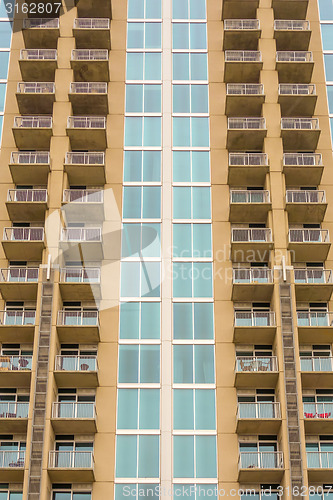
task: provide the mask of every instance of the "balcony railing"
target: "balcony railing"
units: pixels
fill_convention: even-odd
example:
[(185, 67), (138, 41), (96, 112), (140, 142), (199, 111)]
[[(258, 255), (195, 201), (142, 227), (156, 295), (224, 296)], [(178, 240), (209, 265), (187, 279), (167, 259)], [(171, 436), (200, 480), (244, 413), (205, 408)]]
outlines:
[(329, 234), (328, 230), (316, 229), (289, 229), (289, 242), (292, 243), (329, 243)]
[(68, 117), (67, 127), (70, 129), (105, 129), (106, 125), (106, 118), (99, 116), (95, 117), (72, 116)]
[(235, 83), (230, 83), (228, 84), (227, 85), (227, 95), (244, 95), (248, 96), (257, 95), (264, 95), (264, 85), (262, 84), (249, 84), (243, 83), (245, 84)]
[(52, 116), (18, 116), (14, 117), (14, 127), (17, 128), (52, 128)]
[(329, 469), (333, 468), (333, 450), (332, 452), (328, 451), (326, 452), (312, 451), (307, 451), (307, 464), (308, 468), (325, 468), (325, 469), (329, 468)]
[(238, 419), (258, 419), (281, 418), (280, 402), (263, 402), (255, 403), (245, 402), (243, 403), (238, 403), (238, 407), (237, 416)]
[(46, 203), (47, 201), (47, 189), (14, 189), (8, 191), (7, 202), (25, 202)]
[(55, 362), (55, 371), (63, 371), (84, 372), (97, 371), (98, 366), (97, 365), (97, 357), (92, 355), (88, 356), (73, 356), (57, 355)]
[(39, 268), (22, 267), (12, 267), (0, 269), (0, 283), (4, 282), (7, 283), (37, 283), (39, 274)]
[(319, 190), (312, 190), (308, 191), (304, 190), (286, 190), (286, 202), (289, 203), (326, 203), (326, 198), (325, 191)]
[(294, 268), (295, 284), (333, 284), (333, 274), (331, 270), (320, 268), (304, 268), (300, 269)]
[(96, 418), (96, 407), (94, 402), (86, 402), (82, 403), (72, 402), (54, 402), (52, 406), (52, 418), (56, 418), (77, 419), (81, 418), (86, 419), (92, 419)]
[(259, 117), (246, 117), (242, 118), (232, 117), (228, 119), (228, 129), (238, 129), (249, 130), (266, 129), (266, 123), (265, 118)]
[(77, 468), (83, 468), (92, 469), (94, 466), (93, 451), (49, 451), (49, 468), (64, 468), (68, 469)]
[(304, 418), (311, 419), (333, 419), (333, 403), (325, 402), (321, 403), (317, 403), (303, 402), (304, 414)]
[(72, 61), (108, 61), (109, 56), (108, 51), (107, 49), (74, 49), (73, 48), (71, 57)]
[(88, 189), (84, 190), (76, 189), (65, 189), (63, 195), (63, 202), (66, 203), (103, 203), (104, 193), (101, 189)]
[(36, 310), (5, 310), (0, 312), (0, 326), (18, 326), (35, 325)]
[(250, 229), (246, 228), (232, 228), (232, 242), (236, 242), (263, 243), (272, 242), (272, 232), (270, 228), (254, 228)]
[(301, 367), (301, 371), (308, 372), (333, 372), (333, 357), (329, 356), (326, 357), (302, 356), (300, 358)]
[(260, 21), (257, 19), (226, 19), (228, 20), (224, 20), (224, 29), (225, 31), (238, 30), (259, 30), (260, 28)]
[(0, 371), (14, 371), (27, 370), (31, 370), (32, 366), (32, 355), (24, 356), (12, 356), (0, 355)]
[(74, 29), (109, 29), (110, 27), (110, 20), (107, 18), (76, 18), (74, 21)]
[(76, 165), (105, 165), (105, 152), (92, 152), (88, 153), (80, 152), (67, 152), (66, 155), (66, 159), (65, 161), (67, 165), (73, 164)]
[(319, 153), (283, 153), (283, 166), (322, 166), (322, 155)]
[(10, 160), (12, 164), (25, 164), (29, 165), (34, 164), (49, 164), (50, 162), (50, 153), (48, 152), (12, 152), (11, 155), (11, 160)]
[(61, 269), (60, 280), (61, 283), (85, 283), (89, 284), (96, 283), (100, 283), (100, 268), (86, 267), (87, 268), (75, 267), (69, 267)]
[(23, 60), (40, 60), (38, 61), (45, 60), (51, 60), (56, 61), (57, 59), (57, 50), (53, 49), (22, 49), (20, 53), (20, 59)]
[(51, 94), (55, 93), (55, 84), (51, 82), (40, 83), (36, 82), (18, 82), (17, 92), (21, 94)]
[(25, 458), (25, 451), (11, 451), (3, 450), (5, 451), (0, 451), (0, 468), (24, 468)]
[(239, 457), (239, 469), (281, 469), (284, 467), (283, 460), (283, 453), (278, 451), (274, 452), (245, 452), (241, 451)]
[(16, 241), (29, 242), (31, 241), (36, 242), (40, 242), (44, 241), (44, 228), (40, 227), (8, 227), (4, 229), (4, 241)]
[(261, 327), (266, 327), (275, 326), (275, 312), (271, 311), (251, 312), (249, 311), (235, 311), (234, 319), (234, 323), (235, 327), (254, 327), (252, 328)]
[(107, 94), (107, 83), (105, 82), (72, 82), (70, 85), (70, 93), (73, 94)]
[(0, 419), (10, 419), (15, 418), (19, 419), (21, 418), (25, 419), (28, 418), (29, 408), (29, 402), (1, 402), (0, 405)]
[(326, 311), (321, 312), (307, 311), (297, 311), (297, 327), (318, 327), (333, 326), (333, 313), (325, 312)]
[(276, 61), (279, 62), (313, 62), (313, 57), (312, 52), (308, 51), (278, 51), (276, 54)]
[(61, 242), (80, 242), (82, 243), (87, 242), (102, 242), (102, 232), (101, 228), (92, 227), (94, 228), (69, 227), (71, 228), (63, 228), (61, 232)]
[(262, 62), (262, 56), (260, 51), (242, 51), (226, 50), (225, 53), (225, 61), (228, 62)]
[(229, 165), (232, 166), (268, 166), (268, 157), (266, 153), (229, 153)]
[(312, 84), (289, 84), (285, 83), (283, 84), (279, 84), (279, 95), (316, 95), (316, 85)]
[(233, 284), (254, 283), (258, 284), (263, 283), (273, 283), (273, 274), (272, 270), (265, 267), (259, 268), (237, 268), (233, 269)]
[(99, 322), (99, 318), (98, 311), (83, 311), (63, 310), (58, 311), (57, 326), (98, 326)]
[(59, 18), (50, 18), (52, 19), (44, 18), (30, 18), (32, 19), (26, 18), (28, 19), (23, 19), (23, 28), (26, 29), (34, 28), (39, 29), (58, 29), (59, 27)]
[(286, 130), (286, 129), (291, 130), (318, 130), (319, 128), (319, 122), (318, 118), (282, 118), (281, 121), (281, 129)]
[(246, 204), (257, 203), (270, 203), (270, 192), (267, 190), (231, 190), (230, 195), (231, 203), (242, 203)]
[(274, 23), (274, 29), (276, 30), (289, 31), (289, 30), (294, 31), (307, 31), (310, 29), (310, 25), (309, 21), (303, 20), (275, 20)]

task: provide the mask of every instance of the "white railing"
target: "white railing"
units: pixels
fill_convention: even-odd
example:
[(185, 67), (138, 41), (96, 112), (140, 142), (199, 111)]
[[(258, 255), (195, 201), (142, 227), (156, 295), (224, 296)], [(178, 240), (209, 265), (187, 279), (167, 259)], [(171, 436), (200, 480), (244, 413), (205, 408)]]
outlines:
[(257, 243), (257, 242), (261, 243), (272, 242), (272, 232), (270, 228), (254, 228), (250, 229), (246, 228), (232, 228), (232, 242), (249, 242)]
[(93, 116), (89, 117), (85, 116), (68, 116), (67, 127), (70, 129), (106, 129), (106, 118), (101, 116)]
[(242, 311), (239, 310), (234, 312), (234, 327), (269, 327), (276, 325), (275, 318), (275, 313), (272, 311), (262, 311), (258, 312)]
[(52, 418), (57, 419), (94, 419), (96, 418), (96, 406), (94, 402), (85, 402), (81, 403), (75, 402), (54, 402), (52, 406)]
[(57, 355), (55, 361), (55, 371), (62, 371), (85, 372), (92, 372), (90, 371), (96, 372), (98, 368), (97, 361), (97, 356), (90, 355), (86, 356), (83, 355), (79, 356)]
[(67, 152), (65, 162), (68, 165), (105, 165), (105, 152)]
[(4, 241), (20, 241), (31, 242), (29, 241), (38, 242), (44, 242), (44, 228), (40, 227), (5, 227), (4, 230)]
[(254, 203), (270, 203), (270, 192), (267, 190), (230, 190), (230, 199), (231, 203), (245, 203), (249, 204)]
[(238, 404), (237, 419), (258, 419), (281, 418), (280, 402), (257, 402), (259, 403), (251, 402), (243, 402)]
[(316, 312), (312, 311), (297, 311), (297, 327), (333, 327), (333, 314), (325, 311), (320, 311)]
[(104, 30), (110, 28), (110, 20), (107, 18), (76, 18), (74, 21), (74, 26), (73, 24), (74, 29), (100, 29)]
[(325, 357), (303, 356), (300, 357), (301, 371), (308, 372), (333, 372), (333, 357), (329, 356)]
[(232, 30), (259, 30), (260, 28), (260, 21), (257, 19), (226, 19), (228, 20), (224, 20), (224, 29), (225, 31)]
[(93, 451), (49, 451), (49, 461), (48, 468), (61, 468), (72, 469), (74, 468), (91, 469), (95, 468), (94, 467)]
[(52, 116), (15, 116), (14, 119), (14, 128), (52, 128)]
[(294, 268), (295, 284), (329, 284), (333, 283), (333, 276), (332, 272), (333, 271), (318, 267), (312, 268)]
[(63, 195), (63, 202), (66, 203), (103, 203), (104, 191), (99, 189), (88, 189), (84, 190), (76, 189), (65, 189)]
[(41, 83), (37, 82), (18, 82), (17, 92), (23, 94), (54, 94), (55, 92), (55, 84), (52, 82), (45, 82)]
[(82, 311), (68, 310), (58, 310), (57, 325), (60, 326), (99, 326), (99, 315), (97, 310), (86, 310)]
[(327, 402), (317, 403), (304, 402), (303, 404), (304, 414), (304, 418), (309, 419), (333, 419), (333, 402), (331, 403)]
[(262, 129), (260, 130), (266, 129), (266, 123), (265, 118), (261, 117), (244, 117), (240, 118), (236, 117), (229, 117), (228, 120), (228, 129), (234, 129), (253, 130)]
[(32, 369), (32, 355), (22, 356), (18, 355), (14, 356), (0, 355), (0, 371), (17, 371), (28, 370), (28, 371)]
[(229, 50), (225, 51), (225, 61), (228, 62), (262, 62), (262, 55), (260, 51), (244, 51)]
[(288, 235), (289, 233), (289, 242), (292, 243), (329, 243), (329, 234), (328, 230), (317, 229), (290, 229)]
[(319, 153), (283, 153), (283, 166), (318, 166), (322, 165), (322, 155)]
[(26, 202), (47, 203), (47, 189), (11, 189), (8, 191), (7, 202)]
[(29, 407), (29, 403), (27, 402), (0, 402), (0, 419), (18, 418), (28, 418)]
[(326, 203), (326, 198), (325, 191), (321, 190), (286, 190), (286, 202), (289, 203)]
[(107, 94), (107, 83), (105, 82), (72, 82), (70, 85), (70, 93), (73, 94)]
[(59, 18), (50, 18), (52, 19), (44, 18), (31, 18), (33, 19), (26, 18), (28, 19), (23, 19), (23, 28), (26, 29), (34, 28), (41, 29), (58, 29), (59, 27)]
[(39, 274), (39, 268), (27, 267), (11, 267), (7, 268), (0, 269), (0, 282), (13, 283), (37, 283)]
[(108, 61), (109, 57), (108, 50), (106, 49), (74, 49), (72, 50), (71, 59), (73, 61)]
[(11, 451), (3, 450), (5, 451), (0, 451), (0, 468), (24, 468), (25, 458), (25, 451)]
[(264, 95), (264, 85), (262, 84), (255, 84), (245, 83), (241, 84), (237, 83), (231, 83), (227, 84), (227, 95)]
[(5, 310), (0, 312), (0, 326), (25, 326), (30, 325), (28, 326), (35, 325), (36, 310)]
[(265, 153), (229, 153), (229, 165), (232, 166), (268, 166), (268, 155)]
[(313, 451), (307, 451), (307, 464), (308, 468), (321, 468), (319, 469), (326, 468), (333, 469), (333, 452), (329, 451), (325, 452)]
[(23, 60), (49, 60), (56, 61), (57, 59), (57, 50), (55, 49), (21, 49), (20, 54), (20, 59)]
[(284, 130), (288, 129), (289, 130), (318, 130), (319, 128), (319, 122), (318, 118), (281, 118), (281, 129)]
[(283, 453), (278, 451), (274, 452), (245, 452), (241, 451), (239, 457), (239, 469), (280, 469), (284, 468), (283, 459)]
[(276, 61), (279, 62), (313, 62), (313, 57), (312, 52), (308, 51), (278, 51), (276, 54)]
[(11, 155), (11, 161), (10, 159), (11, 164), (50, 164), (50, 153), (48, 152), (12, 152)]
[(61, 269), (60, 278), (60, 283), (84, 283), (91, 284), (95, 283), (100, 284), (100, 268), (86, 267), (85, 268), (79, 267), (68, 267)]
[(265, 267), (257, 267), (253, 268), (233, 268), (233, 284), (254, 283), (258, 284), (263, 283), (273, 283), (273, 270)]
[(289, 84), (285, 83), (283, 84), (279, 84), (279, 95), (316, 95), (316, 85), (314, 84)]
[(274, 23), (274, 29), (277, 30), (290, 31), (288, 30), (297, 31), (307, 31), (310, 29), (310, 25), (309, 21), (303, 20), (275, 20)]
[(101, 228), (95, 227), (87, 228), (77, 227), (72, 227), (68, 228), (62, 228), (61, 235), (61, 242), (102, 242), (102, 232)]

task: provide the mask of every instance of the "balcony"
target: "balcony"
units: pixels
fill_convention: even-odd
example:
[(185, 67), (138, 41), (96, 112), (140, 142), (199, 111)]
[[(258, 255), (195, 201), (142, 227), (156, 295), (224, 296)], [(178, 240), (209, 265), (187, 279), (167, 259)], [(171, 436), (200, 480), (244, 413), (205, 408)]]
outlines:
[(86, 185), (102, 185), (106, 183), (105, 174), (105, 152), (67, 152), (66, 156), (64, 168), (68, 176), (69, 183), (75, 185), (84, 183)]
[(108, 1), (102, 0), (74, 0), (77, 7), (78, 16), (85, 18), (93, 17), (97, 14), (102, 17), (111, 18), (111, 1), (107, 0)]
[(317, 267), (312, 268), (294, 268), (296, 298), (298, 302), (303, 302), (320, 301), (324, 300), (326, 301), (330, 300), (333, 290), (333, 276), (332, 272), (333, 271)]
[(66, 219), (67, 221), (71, 220), (79, 223), (79, 221), (92, 223), (101, 222), (104, 220), (104, 191), (100, 189), (65, 189), (63, 195), (63, 208), (66, 215)]
[(282, 116), (313, 116), (317, 100), (316, 87), (314, 84), (279, 84), (279, 96), (278, 101), (280, 105)]
[(278, 51), (276, 54), (276, 69), (278, 73), (280, 83), (310, 83), (314, 65), (312, 52), (306, 51)]
[(265, 99), (264, 92), (264, 88), (263, 84), (236, 84), (230, 83), (227, 84), (226, 107), (226, 115), (231, 116), (243, 116), (244, 114), (247, 116), (260, 116), (261, 114), (262, 105)]
[(42, 115), (40, 116), (18, 116), (14, 117), (13, 133), (16, 145), (18, 149), (24, 149), (28, 150), (29, 148), (42, 149), (50, 149), (50, 142), (52, 135), (52, 116), (46, 116)]
[(108, 105), (107, 82), (74, 82), (70, 84), (70, 89), (69, 98), (72, 104), (73, 113), (80, 115), (90, 114), (99, 115), (108, 115)]
[(273, 249), (272, 232), (270, 228), (232, 228), (231, 247), (231, 259), (235, 262), (247, 262), (260, 261), (264, 262), (269, 260), (269, 252)]
[[(30, 387), (31, 374), (32, 364), (32, 356), (6, 356), (2, 355), (0, 358), (0, 387)], [(0, 329), (4, 328), (4, 326), (1, 326)], [(0, 410), (1, 408), (1, 402), (0, 404)]]
[(42, 261), (42, 254), (45, 247), (44, 231), (44, 227), (4, 227), (4, 234), (2, 244), (7, 260), (20, 260), (23, 256), (28, 261)]
[(281, 414), (280, 403), (276, 402), (268, 402), (250, 403), (238, 403), (237, 418), (237, 433), (246, 434), (278, 434), (281, 424)]
[(77, 49), (111, 49), (110, 36), (110, 19), (106, 18), (77, 18), (74, 20), (73, 33), (75, 39)]
[(229, 221), (238, 223), (243, 222), (266, 222), (269, 210), (271, 210), (270, 192), (267, 190), (230, 190), (230, 198)]
[(268, 164), (268, 157), (266, 153), (229, 153), (228, 185), (233, 186), (241, 186), (239, 185), (256, 186), (263, 185), (264, 183), (269, 169)]
[[(36, 310), (7, 310), (3, 311), (0, 311), (0, 342), (17, 342), (32, 343), (34, 339)], [(26, 374), (23, 373), (22, 377), (26, 378)], [(9, 384), (7, 380), (5, 384)]]
[(233, 277), (232, 300), (241, 302), (254, 301), (270, 301), (273, 291), (274, 285), (273, 276), (273, 272), (271, 269), (264, 267), (261, 268), (258, 267), (254, 268), (233, 268)]
[(297, 311), (297, 323), (299, 338), (299, 342), (307, 344), (309, 343), (313, 344), (316, 340), (316, 343), (333, 343), (333, 313), (322, 311), (317, 312), (313, 311)]
[(329, 451), (320, 452), (318, 451), (307, 451), (307, 459), (308, 475), (309, 481), (314, 482), (323, 482), (328, 483), (332, 480), (333, 468), (333, 452)]
[(326, 402), (320, 403), (307, 403), (303, 402), (304, 412), (304, 418), (305, 432), (309, 434), (332, 434), (333, 428), (333, 403)]
[(85, 261), (99, 261), (103, 259), (103, 250), (102, 231), (100, 227), (90, 227), (86, 228), (78, 227), (72, 227), (68, 228), (63, 228), (61, 232), (60, 246), (64, 254), (65, 260), (74, 260), (79, 261), (83, 259)]
[(3, 299), (7, 301), (20, 300), (36, 301), (37, 297), (38, 286), (39, 268), (27, 267), (10, 267), (8, 268), (0, 269), (0, 291)]
[(20, 113), (23, 114), (52, 114), (53, 108), (53, 104), (55, 101), (55, 84), (52, 82), (41, 83), (33, 82), (20, 82), (18, 85), (16, 96)]
[(263, 147), (264, 139), (267, 134), (266, 123), (265, 118), (259, 117), (241, 117), (243, 118), (228, 117), (227, 144), (227, 149), (232, 150), (261, 150)]
[(291, 49), (298, 50), (308, 50), (310, 40), (311, 36), (310, 25), (309, 21), (305, 20), (274, 20), (274, 37), (276, 41), (276, 48), (278, 51)]
[(19, 62), (22, 78), (25, 81), (54, 81), (55, 77), (55, 71), (57, 67), (57, 50), (44, 48), (42, 49), (21, 49)]
[(224, 22), (224, 41), (223, 46), (224, 50), (235, 50), (239, 49), (256, 50), (258, 46), (258, 41), (261, 35), (260, 22), (258, 19), (226, 19)]
[(317, 147), (320, 134), (319, 123), (318, 118), (281, 118), (281, 135), (284, 149), (288, 151), (304, 151), (315, 150)]
[(328, 230), (316, 229), (290, 229), (288, 234), (289, 236), (289, 241), (288, 248), (291, 252), (291, 257), (294, 262), (321, 262), (326, 261), (330, 247), (329, 233)]
[(40, 221), (44, 220), (46, 211), (48, 207), (48, 198), (47, 189), (10, 189), (8, 192), (6, 206), (10, 220), (15, 221)]
[(25, 47), (31, 49), (35, 48), (56, 49), (59, 36), (60, 36), (59, 23), (59, 18), (27, 18), (23, 20), (23, 35), (25, 43)]
[(226, 50), (225, 55), (224, 81), (227, 83), (243, 83), (241, 82), (256, 83), (259, 81), (260, 73), (263, 65), (261, 51), (252, 51), (248, 50), (244, 51), (232, 51)]
[(11, 434), (16, 433), (26, 433), (27, 431), (28, 418), (29, 408), (29, 402), (0, 402), (0, 424), (2, 432)]
[(52, 406), (52, 416), (51, 421), (54, 432), (64, 434), (70, 432), (74, 434), (92, 434), (97, 432), (96, 419), (96, 407), (94, 402), (86, 402), (82, 403), (70, 402), (54, 402)]
[(81, 311), (71, 310), (58, 310), (57, 326), (57, 330), (60, 342), (90, 343), (99, 342), (99, 315), (97, 310), (85, 310)]
[(94, 459), (92, 451), (49, 451), (49, 457), (48, 470), (49, 476), (52, 482), (91, 482), (95, 480), (94, 467)]
[(283, 158), (283, 171), (285, 175), (286, 183), (288, 185), (294, 186), (301, 185), (305, 186), (309, 185), (311, 186), (320, 184), (323, 171), (322, 155), (318, 153), (284, 153)]
[(72, 49), (71, 66), (74, 72), (74, 80), (80, 82), (109, 82), (109, 53), (107, 49)]
[(98, 386), (98, 370), (97, 357), (92, 355), (86, 356), (73, 356), (57, 355), (55, 362), (55, 368), (54, 375), (58, 388), (69, 388), (73, 387), (82, 388), (94, 388)]
[(327, 207), (325, 191), (317, 190), (308, 190), (310, 191), (302, 190), (286, 190), (286, 210), (288, 213), (288, 219), (290, 223), (301, 223), (305, 221), (309, 223), (319, 223), (323, 221)]
[(106, 149), (107, 145), (106, 124), (106, 118), (103, 116), (70, 116), (68, 119), (66, 131), (70, 141), (72, 149), (81, 150), (79, 149), (101, 150)]
[(223, 12), (222, 13), (222, 19), (226, 19), (239, 18), (240, 14), (244, 19), (256, 18), (256, 11), (259, 5), (259, 0), (241, 0), (237, 1), (233, 0), (225, 0), (222, 3)]
[(25, 451), (18, 451), (0, 450), (0, 482), (18, 482), (22, 483), (24, 478), (25, 456)]
[(258, 482), (265, 481), (265, 483), (279, 483), (283, 477), (284, 471), (283, 453), (278, 451), (274, 452), (246, 452), (240, 451), (238, 466), (239, 468), (238, 480), (244, 482)]
[(301, 369), (302, 387), (305, 389), (316, 389), (319, 387), (325, 389), (331, 389), (333, 385), (333, 358), (329, 356), (324, 357), (302, 356), (300, 357)]
[(295, 0), (291, 2), (288, 0), (272, 0), (272, 6), (274, 11), (274, 15), (275, 19), (294, 19), (296, 20), (301, 19), (305, 19), (308, 5), (308, 0)]
[(247, 310), (243, 311), (237, 310), (239, 311), (235, 311), (234, 320), (234, 342), (237, 343), (250, 344), (250, 343), (267, 345), (272, 343), (274, 339), (276, 331), (276, 326), (275, 313), (271, 311), (252, 312)]
[(12, 177), (15, 184), (36, 184), (41, 183), (47, 186), (48, 176), (50, 169), (50, 156), (49, 152), (12, 152), (9, 166)]
[(77, 301), (81, 300), (88, 301), (97, 300), (101, 298), (100, 268), (95, 267), (68, 267), (61, 269), (60, 278), (60, 290), (63, 300), (67, 301), (71, 300)]

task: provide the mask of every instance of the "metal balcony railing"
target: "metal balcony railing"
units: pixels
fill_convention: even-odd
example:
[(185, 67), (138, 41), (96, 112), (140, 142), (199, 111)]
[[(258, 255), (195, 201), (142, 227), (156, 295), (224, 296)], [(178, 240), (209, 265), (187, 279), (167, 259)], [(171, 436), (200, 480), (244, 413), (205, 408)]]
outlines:
[(301, 367), (301, 371), (312, 372), (333, 372), (333, 357), (329, 356), (316, 357), (314, 356), (301, 356), (300, 359)]
[(326, 203), (326, 198), (325, 191), (321, 190), (308, 190), (310, 191), (302, 190), (286, 190), (286, 202), (289, 203)]
[(274, 452), (245, 452), (241, 451), (239, 457), (239, 469), (284, 469), (283, 457), (283, 453), (278, 451)]
[(105, 82), (72, 82), (70, 85), (70, 93), (73, 94), (107, 94), (107, 83)]
[(61, 468), (72, 469), (74, 468), (92, 469), (94, 468), (94, 460), (92, 451), (49, 451), (49, 468)]
[(230, 83), (228, 84), (227, 85), (227, 95), (250, 95), (248, 96), (257, 95), (264, 95), (264, 85), (262, 84), (254, 84), (246, 83), (242, 84), (236, 83)]
[(333, 419), (333, 402), (331, 403), (327, 402), (317, 403), (304, 402), (303, 404), (304, 414), (304, 418), (311, 419)]
[(254, 283), (258, 284), (263, 283), (273, 283), (273, 272), (271, 269), (264, 267), (261, 268), (258, 267), (254, 268), (233, 268), (233, 283), (236, 284), (250, 283), (248, 284)]
[(88, 356), (79, 356), (57, 355), (55, 362), (55, 371), (63, 371), (84, 372), (97, 371), (98, 367), (97, 362), (97, 356), (90, 355)]
[(0, 269), (0, 282), (13, 283), (29, 283), (38, 282), (39, 268), (25, 267), (11, 267), (7, 268)]
[(285, 84), (279, 84), (279, 95), (316, 95), (316, 85), (314, 84), (289, 84), (283, 83)]
[(0, 358), (0, 371), (14, 371), (27, 370), (31, 370), (32, 366), (32, 356), (28, 355), (29, 356), (13, 356), (1, 355)]
[(277, 51), (276, 56), (276, 61), (279, 62), (313, 62), (313, 55), (311, 51)]
[(46, 203), (47, 201), (47, 189), (11, 189), (8, 191), (7, 202), (25, 202)]
[(44, 241), (44, 228), (40, 227), (8, 227), (4, 229), (4, 241), (17, 241), (28, 242), (32, 241), (35, 242), (39, 241), (40, 242)]
[(50, 162), (50, 153), (48, 152), (12, 152), (11, 154), (11, 158), (10, 162), (13, 164), (49, 164)]
[(281, 118), (281, 129), (284, 130), (288, 129), (289, 130), (318, 130), (319, 128), (319, 122), (318, 118)]
[(310, 29), (310, 25), (309, 21), (305, 20), (275, 20), (274, 23), (274, 30), (278, 30), (287, 31), (291, 30), (294, 31), (307, 31)]
[(61, 242), (80, 242), (82, 243), (87, 242), (102, 242), (102, 232), (101, 228), (95, 227), (90, 228), (72, 227), (69, 228), (63, 228), (61, 232)]
[(108, 61), (109, 57), (108, 50), (106, 49), (74, 49), (72, 50), (71, 59), (73, 61)]
[(60, 278), (60, 283), (86, 283), (90, 284), (95, 283), (100, 283), (100, 268), (86, 267), (87, 268), (75, 267), (69, 267), (61, 269)]
[(268, 155), (265, 153), (229, 153), (229, 165), (232, 166), (268, 166)]
[(94, 402), (85, 402), (81, 403), (73, 402), (54, 402), (52, 406), (52, 418), (57, 419), (61, 418), (72, 419), (96, 419), (96, 406)]
[(0, 312), (0, 326), (18, 326), (35, 325), (36, 310), (5, 310)]
[(307, 451), (307, 464), (308, 468), (325, 468), (325, 469), (329, 468), (329, 469), (333, 468), (333, 452), (327, 451), (328, 452), (311, 451)]
[(0, 419), (7, 419), (18, 418), (16, 419), (24, 418), (28, 418), (29, 406), (29, 402), (0, 402)]
[(278, 419), (281, 418), (280, 402), (259, 402), (257, 403), (243, 402), (238, 404), (237, 419), (267, 419), (274, 418)]
[(262, 357), (248, 357), (238, 356), (236, 359), (235, 371), (239, 373), (248, 372), (256, 373), (259, 372), (277, 372), (278, 370), (277, 358), (275, 356), (269, 357), (270, 356)]
[(272, 311), (262, 311), (258, 312), (242, 311), (239, 310), (234, 312), (234, 327), (254, 327), (252, 328), (260, 327), (270, 327), (276, 325), (275, 317), (275, 313)]
[(320, 312), (308, 311), (297, 311), (297, 327), (316, 327), (329, 326), (329, 327), (333, 326), (333, 313), (328, 312), (324, 311)]
[(110, 28), (110, 20), (107, 18), (76, 18), (74, 21), (74, 29), (101, 29), (105, 30)]
[(322, 155), (319, 153), (283, 153), (283, 166), (318, 166), (322, 165)]
[(105, 152), (92, 152), (86, 153), (82, 152), (67, 152), (65, 162), (68, 165), (74, 164), (75, 165), (105, 165)]
[(234, 30), (259, 30), (260, 28), (260, 21), (257, 19), (226, 19), (228, 20), (224, 20), (224, 29), (225, 31)]
[(18, 82), (17, 92), (23, 94), (54, 94), (55, 92), (55, 84), (52, 82), (45, 82), (41, 83), (35, 82)]
[(230, 199), (231, 203), (244, 203), (248, 204), (257, 203), (270, 203), (270, 192), (267, 190), (230, 190)]
[(18, 116), (14, 117), (14, 127), (17, 128), (52, 128), (52, 116)]
[(97, 310), (94, 311), (92, 310), (77, 311), (73, 310), (58, 310), (57, 325), (60, 326), (99, 326), (99, 315)]
[(56, 61), (57, 59), (57, 50), (55, 49), (21, 49), (20, 54), (20, 59), (23, 60), (49, 60)]
[(316, 268), (304, 268), (300, 269), (294, 268), (295, 284), (329, 284), (333, 283), (333, 274), (331, 270), (320, 268), (314, 267)]
[(106, 129), (106, 118), (101, 116), (93, 116), (89, 117), (79, 116), (70, 116), (68, 118), (67, 127), (70, 129)]
[(270, 228), (254, 228), (250, 229), (246, 228), (232, 228), (232, 242), (238, 242), (261, 243), (272, 242), (272, 232)]
[(58, 29), (59, 27), (59, 18), (50, 18), (52, 19), (46, 18), (25, 18), (27, 19), (23, 19), (23, 28), (26, 29), (34, 28), (39, 29)]
[(76, 189), (65, 189), (63, 195), (63, 203), (103, 203), (104, 196), (104, 192), (99, 189), (88, 189), (84, 190)]
[(225, 61), (228, 62), (262, 62), (262, 56), (260, 51), (244, 51), (229, 50), (225, 51)]
[(0, 451), (0, 468), (24, 468), (25, 458), (25, 451), (12, 451), (2, 450), (4, 451)]
[(328, 230), (316, 229), (290, 229), (288, 235), (289, 233), (289, 242), (292, 243), (329, 243), (329, 234)]
[(266, 123), (265, 118), (259, 117), (246, 117), (242, 118), (234, 117), (230, 117), (232, 118), (228, 118), (228, 129), (232, 129), (253, 130), (262, 130), (266, 129)]

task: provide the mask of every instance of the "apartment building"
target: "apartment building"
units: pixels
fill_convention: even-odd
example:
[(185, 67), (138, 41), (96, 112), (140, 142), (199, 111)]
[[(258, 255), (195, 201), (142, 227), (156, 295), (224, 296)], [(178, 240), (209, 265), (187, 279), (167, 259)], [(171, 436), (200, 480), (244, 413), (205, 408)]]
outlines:
[(215, 498), (330, 499), (333, 495), (333, 281), (331, 240), (333, 217), (332, 101), (333, 63), (333, 4), (329, 0), (78, 0), (0, 1), (0, 104), (0, 117), (3, 122), (0, 157), (0, 294), (0, 500), (95, 500), (135, 498)]

